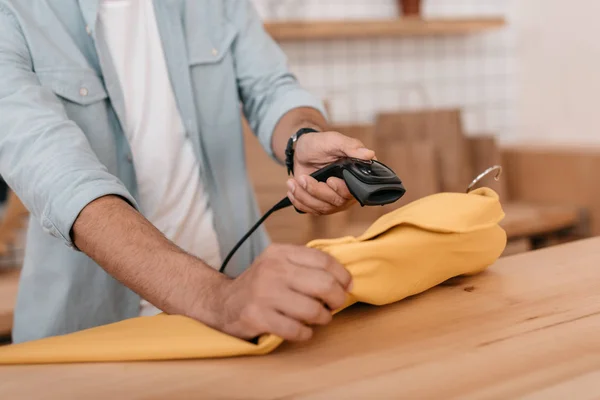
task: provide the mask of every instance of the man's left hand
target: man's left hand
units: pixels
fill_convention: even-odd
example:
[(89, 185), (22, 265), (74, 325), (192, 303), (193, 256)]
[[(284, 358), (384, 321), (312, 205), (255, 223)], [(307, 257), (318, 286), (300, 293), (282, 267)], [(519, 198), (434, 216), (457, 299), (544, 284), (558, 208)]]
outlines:
[(319, 182), (310, 176), (311, 173), (332, 163), (343, 157), (351, 157), (366, 160), (372, 160), (375, 156), (374, 151), (367, 149), (361, 141), (348, 137), (337, 132), (316, 132), (303, 135), (298, 139), (294, 156), (294, 177), (287, 181), (288, 191), (287, 196), (298, 210), (315, 215), (326, 215), (345, 210), (356, 201), (349, 191), (344, 181), (338, 178), (332, 177), (325, 182)]

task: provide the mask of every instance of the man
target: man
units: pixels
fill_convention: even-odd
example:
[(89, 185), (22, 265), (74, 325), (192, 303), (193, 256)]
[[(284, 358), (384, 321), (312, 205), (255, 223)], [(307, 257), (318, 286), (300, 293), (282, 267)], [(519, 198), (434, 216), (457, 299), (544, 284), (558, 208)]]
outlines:
[(239, 104), (266, 152), (284, 164), (286, 146), (292, 142), (295, 152), (290, 161), (294, 174), (288, 182), (288, 196), (300, 211), (325, 215), (345, 208), (353, 201), (344, 182), (336, 179), (320, 184), (307, 174), (343, 156), (371, 159), (375, 155), (359, 142), (327, 129), (321, 103), (301, 88), (286, 67), (284, 55), (265, 32), (249, 0), (0, 0), (0, 172), (31, 212), (25, 260), (15, 314), (13, 336), (15, 343), (55, 335), (161, 311), (188, 316), (234, 336), (250, 339), (268, 331), (289, 340), (307, 340), (311, 334), (311, 326), (330, 322), (330, 310), (341, 306), (352, 283), (348, 272), (334, 259), (318, 251), (299, 246), (269, 245), (264, 232), (257, 232), (228, 265), (228, 276), (216, 272), (222, 259), (259, 216), (246, 172)]

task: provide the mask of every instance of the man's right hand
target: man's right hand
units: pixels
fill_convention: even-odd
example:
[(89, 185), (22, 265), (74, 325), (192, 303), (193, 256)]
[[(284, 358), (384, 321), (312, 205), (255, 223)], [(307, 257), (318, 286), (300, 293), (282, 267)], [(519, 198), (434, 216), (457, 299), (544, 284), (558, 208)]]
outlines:
[(302, 246), (284, 245), (271, 245), (253, 264), (252, 266), (236, 279), (223, 282), (219, 291), (222, 306), (217, 328), (225, 333), (245, 339), (252, 339), (264, 333), (270, 333), (290, 341), (299, 341), (308, 340), (312, 335), (311, 325), (323, 325), (329, 323), (332, 317), (331, 310), (335, 310), (343, 306), (346, 300), (346, 294), (351, 285), (351, 277), (348, 271), (331, 256), (323, 252)]
[(272, 245), (238, 278), (230, 279), (173, 244), (131, 206), (117, 196), (105, 196), (92, 202), (83, 209), (73, 227), (73, 239), (77, 247), (104, 268), (107, 272), (154, 305), (168, 314), (185, 315), (231, 335), (246, 339), (251, 339), (264, 333), (271, 333), (291, 341), (308, 340), (312, 333), (310, 326), (329, 323), (332, 311), (343, 306), (352, 279), (347, 270), (332, 257), (320, 251), (302, 246)]

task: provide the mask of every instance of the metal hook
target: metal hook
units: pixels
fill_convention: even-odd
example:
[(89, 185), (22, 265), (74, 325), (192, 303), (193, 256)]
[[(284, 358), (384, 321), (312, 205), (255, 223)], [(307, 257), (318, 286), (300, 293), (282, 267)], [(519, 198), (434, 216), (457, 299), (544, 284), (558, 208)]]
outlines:
[(497, 165), (496, 165), (489, 168), (476, 177), (471, 183), (468, 187), (466, 193), (469, 193), (476, 184), (480, 182), (483, 178), (493, 171), (497, 171), (494, 180), (499, 181), (499, 179), (503, 171), (501, 166)]

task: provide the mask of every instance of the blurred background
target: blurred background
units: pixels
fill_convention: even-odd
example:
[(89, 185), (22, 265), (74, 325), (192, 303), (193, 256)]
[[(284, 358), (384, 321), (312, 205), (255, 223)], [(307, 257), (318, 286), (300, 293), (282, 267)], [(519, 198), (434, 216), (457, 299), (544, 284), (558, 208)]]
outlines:
[[(303, 244), (312, 239), (358, 234), (384, 213), (424, 196), (443, 191), (464, 192), (475, 177), (492, 165), (502, 165), (503, 172), (498, 183), (490, 175), (480, 183), (499, 192), (506, 215), (503, 225), (509, 238), (505, 256), (600, 234), (600, 181), (595, 174), (600, 170), (600, 127), (598, 94), (600, 90), (600, 33), (596, 19), (600, 12), (600, 2), (591, 0), (253, 0), (266, 28), (288, 57), (290, 67), (303, 85), (324, 100), (335, 130), (358, 138), (376, 151), (378, 159), (395, 169), (409, 191), (399, 203), (381, 208), (355, 208), (329, 217), (308, 217), (289, 209), (278, 212), (266, 222), (273, 241)], [(0, 272), (17, 269), (21, 262), (27, 212), (0, 181)], [(286, 170), (268, 158), (246, 126), (248, 170), (264, 212), (285, 195)], [(14, 291), (0, 287), (0, 295), (12, 300)], [(0, 309), (0, 332), (4, 317)]]
[[(288, 56), (289, 64), (301, 83), (324, 100), (335, 129), (358, 138), (376, 150), (378, 159), (392, 167), (406, 184), (408, 194), (397, 204), (379, 209), (355, 207), (344, 214), (316, 218), (298, 215), (289, 209), (274, 215), (267, 225), (273, 239), (302, 243), (313, 238), (360, 234), (379, 215), (413, 200), (439, 191), (465, 191), (471, 180), (492, 165), (501, 165), (504, 171), (498, 183), (490, 175), (481, 182), (499, 193), (507, 216), (502, 223), (510, 239), (505, 255), (532, 250), (600, 233), (600, 182), (594, 175), (600, 164), (600, 122), (595, 118), (600, 82), (596, 72), (600, 66), (600, 50), (594, 18), (600, 10), (600, 3), (589, 0), (570, 2), (558, 0), (254, 0), (269, 32)], [(284, 192), (285, 171), (265, 157), (247, 131), (249, 168), (263, 211), (269, 208)]]

